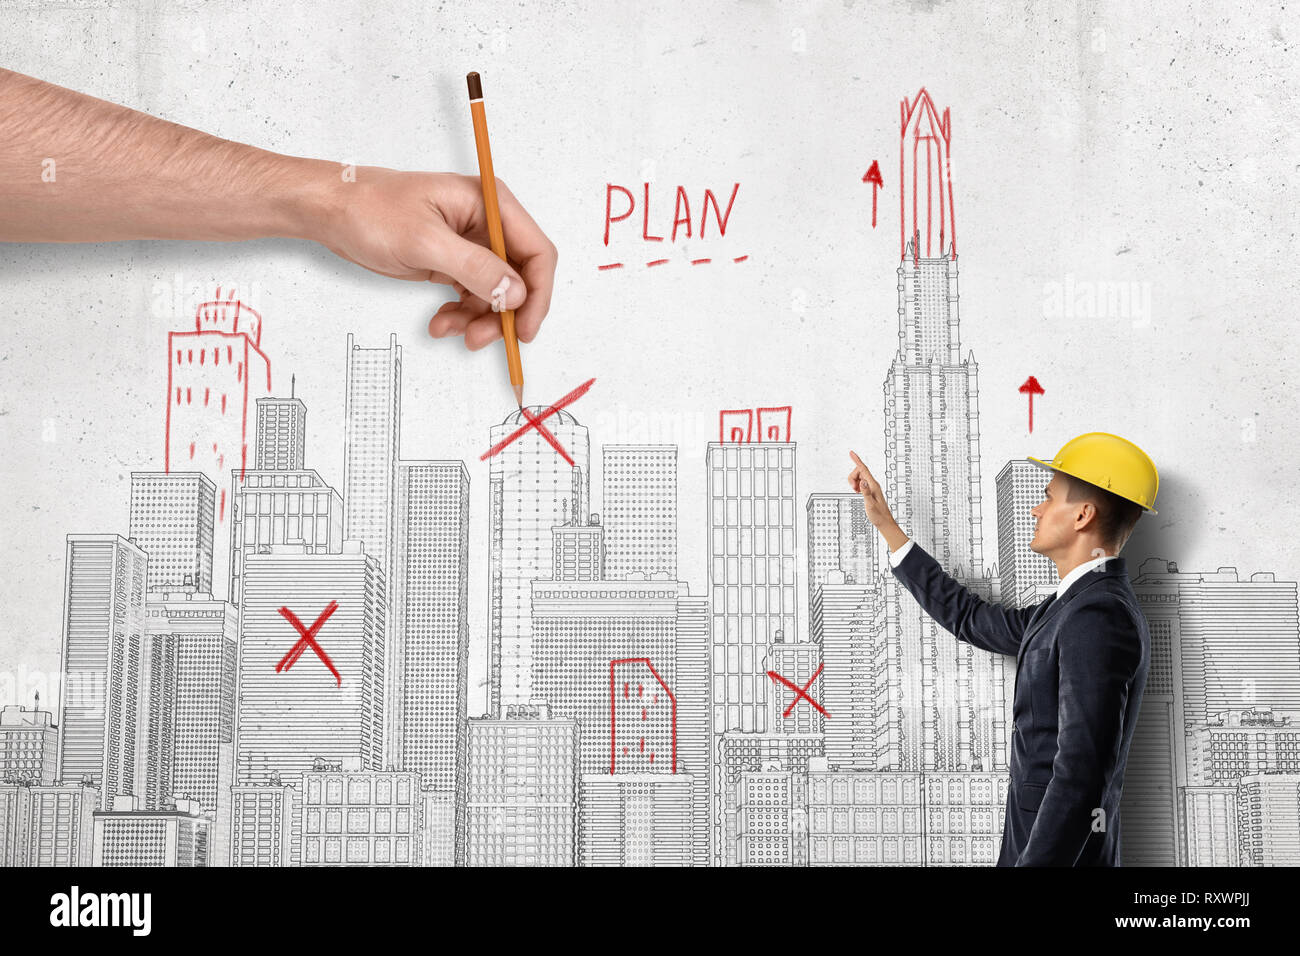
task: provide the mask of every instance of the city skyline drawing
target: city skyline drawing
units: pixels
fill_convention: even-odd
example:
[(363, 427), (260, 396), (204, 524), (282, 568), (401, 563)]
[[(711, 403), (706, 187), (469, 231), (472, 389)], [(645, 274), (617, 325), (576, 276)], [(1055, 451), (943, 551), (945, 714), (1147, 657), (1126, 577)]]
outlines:
[[(854, 493), (801, 481), (799, 435), (820, 425), (774, 381), (754, 387), (755, 400), (710, 409), (718, 428), (693, 447), (601, 434), (611, 397), (595, 378), (553, 405), (480, 409), (456, 447), (491, 448), (483, 457), (403, 457), (403, 347), (397, 333), (371, 328), (329, 345), (329, 383), (272, 388), (260, 312), (221, 290), (195, 312), (195, 332), (167, 330), (167, 404), (129, 408), (130, 415), (162, 414), (167, 441), (161, 466), (142, 448), (121, 513), (65, 531), (63, 593), (31, 597), (61, 604), (59, 700), (20, 700), (0, 709), (0, 866), (776, 865), (967, 866), (997, 861), (1005, 805), (1015, 661), (962, 643), (925, 614), (890, 572), (890, 555)], [(1294, 570), (1179, 569), (1178, 555), (1124, 553), (1151, 632), (1151, 666), (1123, 788), (1124, 866), (1300, 866), (1300, 619)], [(898, 257), (868, 280), (897, 287), (897, 325), (897, 351), (868, 370), (881, 384), (884, 440), (871, 453), (900, 526), (979, 598), (1022, 609), (1056, 589), (1056, 567), (1028, 547), (1044, 473), (1025, 459), (988, 461), (980, 443), (980, 367), (961, 327), (952, 123), (924, 89), (900, 104)], [(337, 444), (342, 470), (307, 456), (307, 435)], [(308, 414), (328, 388), (342, 393), (343, 421)], [(979, 270), (980, 229), (963, 223), (963, 251)], [(471, 656), (487, 662), (483, 696), (470, 680)], [(473, 509), (470, 489), (482, 486), (488, 507)], [(704, 521), (682, 521), (688, 496)]]

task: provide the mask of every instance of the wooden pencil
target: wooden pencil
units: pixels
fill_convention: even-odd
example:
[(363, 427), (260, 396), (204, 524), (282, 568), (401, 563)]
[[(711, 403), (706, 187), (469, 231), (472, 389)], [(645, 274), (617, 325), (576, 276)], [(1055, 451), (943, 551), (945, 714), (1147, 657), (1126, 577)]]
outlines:
[[(503, 262), (507, 259), (491, 153), (480, 77), (477, 72), (469, 72), (467, 76), (468, 89), (491, 249)], [(523, 408), (523, 374), (518, 340), (516, 335), (514, 310), (502, 308), (501, 313), (502, 329), (506, 350), (510, 381), (519, 407)]]

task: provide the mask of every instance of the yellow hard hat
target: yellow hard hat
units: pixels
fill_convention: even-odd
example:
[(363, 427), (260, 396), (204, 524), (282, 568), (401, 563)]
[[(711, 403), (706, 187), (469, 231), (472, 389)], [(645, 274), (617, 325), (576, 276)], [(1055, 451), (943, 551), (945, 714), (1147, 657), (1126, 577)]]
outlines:
[(1063, 446), (1052, 461), (1048, 462), (1029, 456), (1028, 460), (1046, 468), (1057, 470), (1104, 489), (1140, 505), (1150, 514), (1158, 514), (1153, 507), (1159, 483), (1158, 473), (1152, 459), (1136, 445), (1116, 435), (1102, 432), (1090, 432), (1071, 439)]

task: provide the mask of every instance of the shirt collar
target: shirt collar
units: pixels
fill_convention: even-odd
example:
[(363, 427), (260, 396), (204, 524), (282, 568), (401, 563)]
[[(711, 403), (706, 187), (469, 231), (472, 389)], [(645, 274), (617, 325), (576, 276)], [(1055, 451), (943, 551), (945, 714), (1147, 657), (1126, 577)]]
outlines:
[(1110, 560), (1116, 556), (1105, 555), (1083, 563), (1071, 570), (1059, 583), (1056, 592), (1056, 597), (1061, 598), (1073, 584), (1080, 578), (1091, 571), (1103, 567), (1106, 561)]

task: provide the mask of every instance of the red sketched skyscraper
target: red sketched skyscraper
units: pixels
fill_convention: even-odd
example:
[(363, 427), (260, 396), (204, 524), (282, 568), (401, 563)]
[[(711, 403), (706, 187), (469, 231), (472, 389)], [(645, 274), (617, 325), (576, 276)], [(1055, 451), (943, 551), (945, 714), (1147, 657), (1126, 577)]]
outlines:
[(611, 752), (610, 773), (676, 773), (676, 699), (648, 658), (628, 658), (610, 661)]
[(217, 521), (224, 520), (225, 504), (224, 471), (238, 463), (241, 477), (247, 464), (249, 413), (257, 398), (271, 394), (270, 361), (260, 349), (262, 315), (229, 294), (223, 301), (218, 287), (217, 298), (197, 306), (194, 330), (168, 332), (168, 390), (166, 424), (165, 471), (198, 471), (210, 474), (219, 489)]
[(907, 242), (915, 238), (916, 244), (911, 251), (913, 259), (936, 258), (948, 255), (955, 259), (955, 221), (950, 169), (951, 120), (949, 110), (945, 109), (941, 118), (927, 91), (923, 87), (911, 104), (905, 97), (901, 103), (900, 182), (900, 257), (907, 258)]

